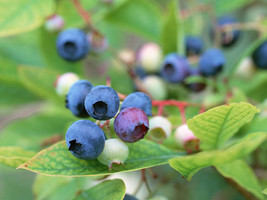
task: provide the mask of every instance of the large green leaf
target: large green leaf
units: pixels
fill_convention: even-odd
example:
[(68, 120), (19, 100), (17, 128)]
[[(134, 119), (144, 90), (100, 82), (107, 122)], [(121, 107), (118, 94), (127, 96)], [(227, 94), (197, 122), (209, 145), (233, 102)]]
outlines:
[(130, 0), (126, 1), (110, 11), (109, 13), (105, 15), (104, 20), (110, 23), (115, 24), (129, 31), (132, 31), (145, 37), (151, 40), (158, 41), (159, 37), (160, 17), (160, 11), (157, 5), (149, 1), (137, 0), (134, 1)]
[(248, 135), (230, 147), (224, 150), (217, 150), (202, 152), (191, 156), (181, 157), (170, 159), (169, 164), (175, 169), (183, 175), (189, 179), (202, 168), (214, 165), (218, 165), (225, 164), (244, 157), (251, 153), (253, 151), (261, 144), (267, 139), (267, 134), (262, 132), (254, 133)]
[(221, 165), (216, 166), (216, 169), (225, 177), (233, 180), (234, 181), (239, 185), (245, 189), (250, 192), (258, 198), (263, 200), (262, 190), (261, 186), (256, 177), (253, 171), (250, 167), (245, 161), (241, 160), (236, 160), (236, 161)]
[(126, 189), (125, 185), (123, 181), (119, 179), (114, 179), (112, 180), (108, 180), (101, 183), (81, 193), (75, 200), (86, 200), (90, 199), (99, 200), (122, 200), (125, 194), (126, 190)]
[(32, 171), (38, 173), (49, 175), (60, 176), (82, 176), (99, 175), (103, 175), (112, 174), (118, 172), (132, 171), (155, 166), (160, 165), (167, 164), (169, 159), (175, 157), (181, 156), (182, 154), (176, 153), (165, 147), (156, 143), (147, 140), (143, 140), (136, 143), (128, 144), (130, 154), (126, 161), (125, 160), (125, 165), (114, 165), (111, 171), (109, 171), (107, 166), (103, 165), (97, 160), (82, 160), (75, 157), (68, 151), (65, 141), (60, 142), (40, 152), (34, 157), (30, 160), (19, 167), (20, 168)]
[(184, 37), (182, 21), (180, 16), (179, 15), (179, 6), (176, 0), (172, 0), (169, 4), (168, 10), (166, 14), (163, 19), (163, 23), (161, 29), (160, 42), (161, 40), (161, 46), (165, 54), (171, 53), (173, 52), (177, 52), (183, 55), (184, 53)]
[(222, 148), (227, 140), (231, 138), (238, 130), (241, 127), (246, 123), (252, 120), (254, 116), (259, 110), (255, 107), (250, 104), (246, 103), (232, 103), (234, 104), (220, 106), (215, 108), (211, 109), (204, 113), (196, 116), (192, 119), (188, 120), (187, 123), (191, 131), (192, 130), (196, 137), (200, 139), (200, 148), (203, 150), (208, 150), (213, 149)]
[(74, 177), (76, 178), (68, 177), (51, 177), (49, 176), (37, 175), (33, 187), (33, 192), (36, 200), (56, 200), (61, 199), (68, 200), (72, 200), (76, 197), (79, 192), (80, 191), (85, 189), (85, 185), (89, 183), (87, 182), (92, 180), (85, 178), (80, 178)]
[(0, 56), (1, 63), (0, 72), (0, 81), (11, 82), (15, 82), (15, 83), (19, 82), (17, 72), (17, 67), (16, 63), (8, 59), (1, 55)]
[(50, 98), (58, 100), (60, 99), (58, 95), (56, 94), (54, 84), (58, 77), (60, 73), (51, 69), (43, 68), (30, 67), (24, 66), (20, 66), (18, 71), (19, 73), (19, 77), (24, 86), (27, 88), (35, 94), (40, 97), (46, 98)]
[(63, 104), (62, 106), (64, 108), (59, 111), (50, 110), (49, 107), (44, 107), (43, 109), (48, 111), (44, 112), (42, 111), (41, 113), (27, 118), (19, 119), (9, 124), (1, 130), (0, 135), (0, 146), (18, 146), (24, 149), (33, 150), (38, 151), (43, 148), (47, 145), (49, 145), (49, 141), (53, 142), (53, 139), (59, 138), (63, 138), (68, 125), (73, 122), (76, 118), (71, 114), (69, 110), (65, 109)]
[(27, 151), (19, 147), (0, 147), (0, 164), (2, 164), (13, 167), (17, 167), (21, 164), (25, 162), (31, 158), (35, 155), (35, 152), (29, 151)]
[(0, 20), (0, 37), (3, 37), (20, 33), (28, 31), (33, 29), (41, 25), (45, 18), (49, 15), (53, 13), (54, 9), (54, 0), (1, 0), (0, 5), (0, 11), (1, 15)]

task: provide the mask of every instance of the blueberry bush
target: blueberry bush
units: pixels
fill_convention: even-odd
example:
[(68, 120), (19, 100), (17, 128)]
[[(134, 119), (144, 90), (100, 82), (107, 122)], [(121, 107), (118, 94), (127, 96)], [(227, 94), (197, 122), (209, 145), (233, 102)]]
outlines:
[(209, 199), (215, 200), (267, 199), (267, 28), (267, 2), (263, 0), (149, 0), (0, 0), (0, 7), (0, 199), (11, 200), (15, 199), (64, 200), (78, 199), (109, 200), (136, 199), (165, 200), (186, 199), (190, 200)]

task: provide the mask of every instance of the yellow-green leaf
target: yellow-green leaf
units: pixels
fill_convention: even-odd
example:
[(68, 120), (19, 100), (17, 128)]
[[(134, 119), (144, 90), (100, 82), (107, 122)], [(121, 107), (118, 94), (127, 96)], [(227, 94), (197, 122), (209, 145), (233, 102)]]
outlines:
[(109, 171), (107, 166), (103, 165), (97, 160), (82, 160), (75, 157), (68, 151), (65, 141), (60, 142), (40, 152), (30, 160), (23, 164), (18, 168), (20, 168), (32, 171), (37, 173), (49, 175), (53, 176), (82, 176), (99, 175), (103, 175), (112, 174), (118, 172), (132, 171), (155, 166), (160, 165), (167, 164), (169, 159), (175, 157), (181, 156), (182, 154), (178, 154), (167, 148), (163, 146), (153, 142), (147, 140), (143, 140), (136, 143), (128, 144), (129, 150), (129, 156), (123, 165), (113, 165), (113, 169)]
[(4, 37), (24, 32), (29, 31), (41, 25), (44, 21), (45, 17), (46, 17), (53, 13), (54, 9), (54, 0), (1, 0), (0, 5), (0, 37)]
[(12, 167), (17, 167), (21, 164), (33, 157), (35, 154), (35, 152), (29, 151), (27, 151), (19, 147), (0, 147), (0, 164), (3, 164)]
[(263, 194), (266, 195), (267, 195), (267, 189), (266, 187), (263, 191)]
[(241, 127), (245, 124), (251, 121), (255, 114), (260, 110), (250, 104), (246, 103), (232, 103), (234, 104), (219, 106), (215, 108), (211, 109), (204, 113), (196, 116), (192, 119), (188, 120), (187, 123), (191, 131), (192, 130), (196, 137), (200, 139), (200, 149), (205, 150), (218, 149), (223, 147), (226, 141), (232, 137), (239, 129)]
[(253, 171), (250, 167), (245, 161), (241, 160), (236, 160), (236, 161), (221, 165), (216, 166), (216, 168), (224, 177), (229, 178), (236, 182), (239, 185), (245, 189), (250, 192), (259, 199), (263, 199), (262, 190), (261, 186), (255, 175)]
[(224, 150), (219, 150), (207, 151), (199, 153), (194, 155), (183, 157), (179, 157), (168, 160), (171, 167), (172, 167), (189, 179), (202, 168), (214, 165), (218, 165), (225, 164), (244, 157), (251, 153), (253, 151), (261, 144), (267, 139), (267, 133), (258, 132), (256, 133), (252, 133), (246, 136), (239, 141), (235, 144)]
[(119, 179), (114, 179), (112, 180), (108, 180), (101, 183), (81, 193), (75, 200), (86, 200), (90, 199), (97, 200), (122, 200), (125, 194), (126, 190), (126, 189), (125, 185), (123, 181)]

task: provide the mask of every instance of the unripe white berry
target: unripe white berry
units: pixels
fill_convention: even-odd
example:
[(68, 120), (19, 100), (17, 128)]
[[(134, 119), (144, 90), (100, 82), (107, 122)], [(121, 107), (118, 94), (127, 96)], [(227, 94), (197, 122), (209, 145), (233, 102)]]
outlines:
[(157, 72), (160, 70), (160, 66), (162, 59), (163, 56), (161, 48), (156, 44), (154, 43), (146, 43), (139, 49), (138, 56), (138, 61), (139, 63), (143, 68), (146, 72)]
[(158, 100), (164, 100), (167, 96), (167, 91), (164, 83), (162, 79), (157, 76), (153, 75), (152, 75), (145, 77), (142, 81), (143, 85), (147, 91), (153, 98), (153, 99)]
[(54, 15), (50, 17), (46, 20), (45, 25), (46, 30), (48, 30), (50, 32), (54, 32), (62, 30), (64, 26), (64, 19), (59, 15)]
[(166, 118), (161, 116), (156, 116), (151, 118), (149, 124), (150, 124), (150, 128), (149, 131), (148, 136), (152, 138), (152, 139), (159, 140), (159, 141), (164, 139), (170, 136), (172, 128), (171, 122)]
[(184, 146), (186, 143), (187, 142), (194, 139), (197, 139), (193, 133), (188, 127), (187, 124), (184, 124), (180, 126), (175, 130), (175, 139), (177, 143), (180, 147), (184, 147)]
[(128, 65), (133, 65), (135, 62), (135, 52), (129, 49), (124, 49), (120, 51), (118, 55), (119, 59), (121, 60)]
[(255, 67), (252, 60), (250, 59), (252, 58), (246, 57), (248, 58), (244, 58), (238, 66), (235, 75), (240, 77), (243, 78), (248, 79), (253, 77), (255, 73), (256, 72)]
[(67, 94), (70, 88), (75, 82), (79, 80), (78, 74), (77, 76), (75, 73), (70, 72), (68, 73), (67, 73), (60, 75), (57, 79), (55, 83), (55, 86), (57, 94), (58, 94), (62, 96), (68, 95)]
[(103, 164), (109, 166), (107, 167), (111, 168), (113, 163), (122, 164), (123, 164), (128, 157), (129, 153), (129, 151), (128, 147), (125, 143), (118, 139), (109, 139), (105, 141), (105, 144), (104, 149), (97, 159)]

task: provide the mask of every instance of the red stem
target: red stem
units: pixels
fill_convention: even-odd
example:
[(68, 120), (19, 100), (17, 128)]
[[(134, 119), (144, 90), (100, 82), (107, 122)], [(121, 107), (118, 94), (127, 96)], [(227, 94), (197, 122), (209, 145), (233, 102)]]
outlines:
[(156, 115), (161, 116), (162, 116), (163, 111), (164, 107), (164, 105), (159, 105), (158, 110), (158, 114)]

